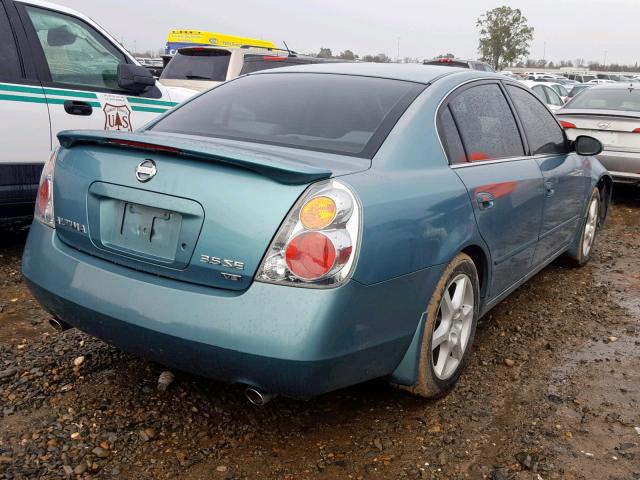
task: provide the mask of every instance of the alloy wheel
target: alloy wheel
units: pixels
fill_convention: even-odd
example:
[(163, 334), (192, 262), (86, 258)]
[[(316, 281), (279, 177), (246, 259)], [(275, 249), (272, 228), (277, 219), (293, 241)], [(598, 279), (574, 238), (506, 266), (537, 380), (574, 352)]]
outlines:
[(446, 380), (453, 375), (462, 361), (469, 344), (469, 339), (472, 328), (475, 309), (473, 285), (470, 278), (464, 274), (459, 274), (449, 282), (443, 294), (438, 310), (431, 342), (431, 359), (434, 373), (441, 380)]

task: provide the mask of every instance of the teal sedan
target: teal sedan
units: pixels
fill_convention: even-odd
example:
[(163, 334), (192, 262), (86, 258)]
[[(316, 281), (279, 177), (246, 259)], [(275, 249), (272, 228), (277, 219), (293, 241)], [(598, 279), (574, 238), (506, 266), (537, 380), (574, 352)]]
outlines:
[(470, 356), (478, 318), (559, 256), (578, 266), (588, 262), (596, 234), (605, 220), (611, 192), (612, 178), (594, 157), (603, 148), (599, 141), (583, 135), (571, 142), (546, 106), (523, 84), (493, 73), (436, 66), (360, 64), (304, 65), (249, 74), (216, 87), (184, 103), (136, 132), (70, 131), (59, 133), (60, 146), (43, 170), (33, 224), (24, 254), (23, 274), (31, 290), (60, 329), (75, 327), (126, 350), (169, 366), (246, 387), (249, 400), (262, 404), (276, 394), (303, 399), (375, 378), (383, 378), (426, 398), (443, 394), (454, 385)]

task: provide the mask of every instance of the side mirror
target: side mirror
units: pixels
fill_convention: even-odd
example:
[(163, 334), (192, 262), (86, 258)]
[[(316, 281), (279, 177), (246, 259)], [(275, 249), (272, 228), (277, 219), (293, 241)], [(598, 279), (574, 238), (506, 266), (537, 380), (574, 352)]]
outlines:
[(143, 66), (131, 64), (119, 64), (117, 72), (118, 85), (123, 89), (136, 93), (140, 93), (144, 91), (155, 84), (155, 79), (151, 73)]
[(584, 156), (592, 156), (600, 154), (603, 150), (603, 146), (601, 142), (597, 139), (589, 136), (582, 135), (578, 136), (574, 142), (574, 148), (577, 154)]
[(67, 46), (72, 44), (76, 41), (76, 36), (64, 25), (48, 30), (47, 35), (47, 42), (49, 46), (56, 47)]

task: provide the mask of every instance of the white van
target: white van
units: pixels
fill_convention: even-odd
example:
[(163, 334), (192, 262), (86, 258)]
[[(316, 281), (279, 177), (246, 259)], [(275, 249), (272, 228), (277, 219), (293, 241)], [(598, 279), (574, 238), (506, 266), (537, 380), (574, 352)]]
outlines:
[(0, 217), (31, 212), (42, 167), (53, 148), (57, 146), (57, 133), (62, 130), (77, 129), (134, 130), (196, 92), (191, 90), (163, 86), (122, 47), (116, 40), (89, 18), (68, 8), (37, 0), (0, 0), (0, 141), (3, 153), (0, 157)]

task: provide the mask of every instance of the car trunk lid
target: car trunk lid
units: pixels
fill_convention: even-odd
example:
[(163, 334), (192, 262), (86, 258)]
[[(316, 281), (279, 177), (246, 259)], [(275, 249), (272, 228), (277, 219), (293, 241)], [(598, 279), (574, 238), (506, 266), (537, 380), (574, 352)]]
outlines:
[[(636, 113), (612, 110), (590, 111), (579, 109), (563, 109), (562, 112), (556, 112), (558, 119), (565, 128), (568, 137), (573, 140), (580, 135), (591, 136), (600, 140), (607, 150), (636, 152), (640, 151), (640, 116)], [(567, 128), (567, 123), (576, 127)]]
[(322, 153), (270, 147), (246, 143), (162, 134), (91, 132), (62, 132), (59, 137), (62, 146), (56, 166), (54, 185), (54, 204), (58, 236), (64, 242), (84, 252), (127, 267), (187, 282), (237, 290), (248, 287), (272, 238), (291, 207), (310, 182), (368, 168), (368, 160)]

